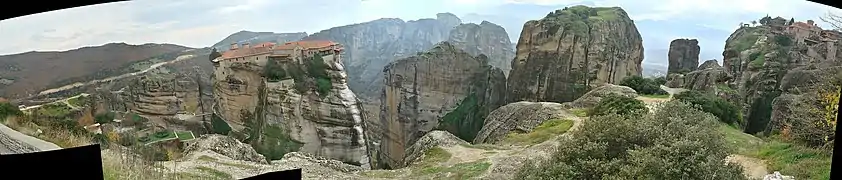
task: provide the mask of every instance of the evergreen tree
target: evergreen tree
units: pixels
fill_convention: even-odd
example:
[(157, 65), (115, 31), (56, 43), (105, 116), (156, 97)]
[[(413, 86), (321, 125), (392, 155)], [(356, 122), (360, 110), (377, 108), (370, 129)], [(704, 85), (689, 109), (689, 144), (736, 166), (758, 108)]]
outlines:
[(788, 21), (787, 25), (793, 25), (794, 23), (794, 18), (791, 18), (789, 22)]
[(214, 48), (213, 47), (209, 56), (209, 60), (212, 60), (217, 58), (223, 55), (220, 54), (222, 53), (220, 53)]

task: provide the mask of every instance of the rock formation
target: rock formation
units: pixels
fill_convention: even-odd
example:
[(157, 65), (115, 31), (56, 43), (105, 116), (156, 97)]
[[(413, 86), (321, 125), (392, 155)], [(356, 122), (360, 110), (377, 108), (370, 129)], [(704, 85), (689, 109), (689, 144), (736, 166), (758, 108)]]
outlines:
[(437, 129), (445, 130), (452, 133), (461, 138), (471, 140), (482, 127), (487, 114), (494, 109), (503, 105), (503, 99), (505, 91), (505, 77), (502, 71), (489, 65), (486, 55), (472, 56), (447, 42), (442, 42), (427, 52), (393, 62), (386, 66), (383, 71), (385, 77), (384, 82), (386, 86), (382, 89), (380, 118), (379, 125), (382, 132), (382, 137), (372, 138), (373, 141), (379, 141), (380, 149), (379, 158), (390, 168), (401, 168), (404, 164), (403, 160), (406, 156), (405, 150), (428, 132)]
[(564, 117), (562, 112), (563, 108), (563, 104), (547, 102), (518, 102), (505, 105), (492, 111), (485, 120), (483, 128), (479, 131), (475, 139), (473, 139), (473, 144), (494, 143), (500, 140), (510, 133), (515, 132), (521, 133), (530, 132), (536, 127), (547, 120), (560, 118)]
[[(839, 66), (839, 44), (832, 35), (840, 32), (830, 31), (814, 32), (806, 35), (788, 31), (781, 23), (771, 23), (766, 25), (753, 27), (742, 27), (736, 30), (727, 40), (723, 54), (724, 58), (723, 65), (726, 71), (735, 77), (726, 83), (728, 87), (736, 90), (736, 96), (730, 100), (742, 107), (744, 132), (754, 133), (771, 130), (769, 126), (773, 113), (779, 111), (783, 112), (788, 102), (796, 102), (797, 95), (817, 91), (812, 86), (824, 78), (837, 76), (833, 70)], [(816, 69), (826, 69), (820, 71)]]
[(566, 107), (573, 108), (590, 108), (596, 106), (602, 98), (611, 95), (616, 95), (623, 96), (631, 98), (635, 98), (638, 96), (637, 92), (633, 89), (629, 87), (610, 84), (605, 84), (590, 91), (583, 95), (579, 98), (571, 102), (567, 102), (562, 104)]
[(450, 32), (450, 36), (447, 41), (451, 42), (455, 46), (474, 56), (478, 56), (479, 54), (483, 54), (489, 57), (489, 64), (502, 70), (507, 76), (511, 68), (511, 61), (514, 57), (514, 49), (506, 31), (504, 28), (496, 24), (486, 21), (482, 21), (479, 25), (471, 23), (458, 25)]
[(512, 63), (512, 70), (507, 80), (508, 84), (507, 102), (528, 101), (564, 102), (573, 101), (594, 87), (607, 83), (617, 83), (625, 77), (641, 75), (641, 63), (643, 59), (643, 50), (642, 39), (634, 24), (625, 11), (618, 7), (600, 7), (592, 8), (584, 6), (574, 6), (552, 12), (541, 20), (533, 20), (526, 22), (518, 42), (516, 56)]
[(343, 61), (344, 65), (348, 66), (349, 86), (364, 99), (374, 99), (379, 96), (381, 86), (371, 85), (380, 83), (383, 67), (389, 63), (401, 58), (407, 57), (432, 48), (435, 44), (445, 40), (450, 36), (451, 29), (462, 22), (458, 17), (450, 13), (438, 13), (436, 19), (423, 19), (407, 21), (395, 18), (385, 18), (357, 24), (336, 27), (321, 31), (304, 38), (304, 40), (330, 40), (345, 45), (345, 51)]
[[(723, 90), (724, 86), (720, 86), (732, 78), (732, 77), (723, 67), (719, 66), (716, 60), (708, 60), (700, 66), (697, 70), (684, 74), (677, 73), (675, 74), (670, 74), (666, 86), (674, 88), (680, 88), (710, 92), (714, 92), (717, 90)], [(719, 89), (716, 88), (719, 86)]]
[[(278, 159), (288, 152), (298, 151), (332, 159), (368, 168), (370, 161), (364, 136), (362, 111), (355, 95), (348, 87), (345, 71), (339, 54), (317, 55), (310, 58), (297, 57), (293, 59), (271, 59), (267, 61), (221, 61), (214, 72), (214, 117), (212, 123), (217, 133), (227, 133), (251, 144), (257, 151), (271, 159)], [(264, 77), (264, 71), (285, 71), (279, 80), (270, 80)], [(275, 63), (271, 67), (281, 68), (267, 70), (269, 63)]]
[(671, 41), (668, 53), (668, 58), (669, 64), (667, 73), (670, 74), (677, 73), (682, 74), (696, 70), (697, 66), (699, 66), (699, 59), (700, 47), (698, 44), (698, 40), (694, 39), (676, 39)]

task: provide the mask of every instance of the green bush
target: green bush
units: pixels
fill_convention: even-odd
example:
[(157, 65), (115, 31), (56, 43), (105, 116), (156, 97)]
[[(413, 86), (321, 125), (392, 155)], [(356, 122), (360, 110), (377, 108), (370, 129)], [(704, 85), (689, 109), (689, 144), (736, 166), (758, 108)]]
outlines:
[(330, 79), (323, 78), (319, 78), (316, 82), (317, 86), (317, 92), (318, 92), (320, 96), (324, 97), (325, 96), (329, 93), (333, 86), (330, 80)]
[(283, 67), (275, 60), (271, 59), (267, 61), (267, 64), (265, 68), (264, 66), (264, 75), (267, 79), (268, 80), (274, 82), (282, 80), (282, 79), (287, 77), (287, 74)]
[(113, 112), (108, 112), (106, 113), (98, 114), (93, 118), (95, 118), (95, 122), (102, 124), (107, 123), (109, 123), (113, 121), (115, 117), (115, 113)]
[(660, 76), (653, 79), (653, 81), (654, 81), (656, 85), (665, 85), (667, 81), (666, 77), (664, 76)]
[(19, 116), (23, 115), (23, 112), (17, 107), (7, 102), (2, 102), (4, 103), (0, 103), (0, 120), (5, 120), (6, 117), (13, 116)]
[(214, 133), (224, 135), (228, 135), (229, 133), (232, 129), (228, 123), (226, 122), (217, 115), (215, 113), (213, 116), (212, 114), (211, 123), (212, 129)]
[[(653, 79), (644, 78), (640, 76), (630, 76), (623, 79), (618, 85), (629, 87), (641, 94), (652, 95), (663, 95), (668, 93), (660, 88), (660, 83)], [(663, 82), (665, 83), (666, 81), (664, 78)]]
[(718, 97), (711, 94), (707, 94), (699, 91), (692, 90), (681, 93), (674, 96), (675, 99), (689, 103), (698, 106), (702, 111), (710, 113), (717, 117), (720, 121), (732, 125), (742, 122), (742, 116), (738, 107), (724, 99)]
[(775, 36), (775, 42), (779, 45), (784, 46), (788, 46), (792, 45), (792, 39), (790, 37), (783, 35), (777, 35), (779, 36)]
[(528, 162), (518, 170), (514, 179), (681, 179), (746, 179), (739, 165), (725, 162), (725, 158), (729, 155), (723, 136), (717, 129), (717, 124), (714, 117), (679, 101), (670, 101), (659, 105), (656, 111), (640, 117), (626, 117), (614, 114), (610, 115), (593, 117), (583, 123), (577, 131), (572, 132), (571, 138), (561, 138), (556, 150), (548, 160)]
[(154, 133), (154, 137), (161, 139), (159, 138), (165, 138), (170, 135), (170, 132), (164, 131), (161, 131)]
[(596, 106), (590, 109), (589, 116), (597, 116), (613, 114), (626, 115), (639, 115), (640, 113), (644, 113), (648, 111), (648, 109), (642, 101), (632, 98), (613, 94), (602, 98)]

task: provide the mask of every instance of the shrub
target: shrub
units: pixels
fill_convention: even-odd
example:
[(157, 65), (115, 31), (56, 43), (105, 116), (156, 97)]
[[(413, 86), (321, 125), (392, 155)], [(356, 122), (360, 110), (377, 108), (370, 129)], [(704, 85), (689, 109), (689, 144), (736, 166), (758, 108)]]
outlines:
[(590, 109), (589, 116), (597, 116), (613, 114), (626, 115), (636, 115), (640, 113), (644, 113), (649, 110), (643, 102), (633, 98), (622, 96), (612, 94), (608, 96), (602, 98), (596, 106)]
[(268, 60), (267, 63), (266, 67), (264, 67), (264, 75), (267, 79), (267, 80), (275, 82), (276, 81), (282, 80), (283, 78), (287, 77), (287, 74), (283, 67), (275, 60)]
[(792, 39), (790, 37), (783, 35), (777, 35), (779, 36), (775, 36), (775, 42), (779, 45), (784, 46), (788, 46), (792, 45)]
[(665, 85), (667, 81), (666, 77), (664, 76), (660, 76), (653, 79), (653, 81), (654, 81), (656, 85)]
[(22, 111), (17, 107), (7, 102), (2, 102), (4, 103), (0, 103), (0, 120), (2, 120), (10, 116), (19, 116), (23, 115)]
[(536, 162), (528, 162), (518, 170), (514, 179), (745, 179), (739, 166), (725, 161), (728, 151), (723, 140), (723, 135), (718, 131), (716, 121), (712, 115), (707, 114), (679, 101), (671, 101), (661, 104), (656, 111), (640, 117), (626, 117), (614, 114), (594, 117), (584, 122), (577, 131), (573, 132), (571, 138), (563, 138), (550, 159)]
[(214, 114), (211, 119), (211, 123), (212, 129), (214, 133), (224, 135), (228, 135), (229, 133), (232, 129), (228, 124), (227, 122), (226, 122), (218, 116), (219, 115)]
[[(630, 76), (623, 79), (618, 85), (630, 87), (641, 94), (654, 95), (658, 95), (669, 94), (660, 88), (660, 84), (653, 79), (644, 78), (640, 76)], [(665, 83), (666, 81), (664, 78), (663, 82)]]
[(716, 117), (722, 122), (729, 124), (734, 125), (734, 123), (742, 123), (742, 116), (738, 107), (728, 101), (716, 96), (698, 91), (693, 90), (689, 90), (681, 93), (674, 96), (675, 99), (683, 101), (690, 104), (697, 105), (702, 111), (707, 112), (712, 114)]
[(106, 112), (108, 113), (97, 114), (94, 118), (96, 123), (105, 124), (103, 123), (108, 123), (112, 122), (115, 116), (115, 113), (111, 112)]
[(169, 136), (169, 132), (165, 131), (160, 131), (155, 133), (154, 132), (154, 137), (159, 138), (167, 138), (165, 137)]

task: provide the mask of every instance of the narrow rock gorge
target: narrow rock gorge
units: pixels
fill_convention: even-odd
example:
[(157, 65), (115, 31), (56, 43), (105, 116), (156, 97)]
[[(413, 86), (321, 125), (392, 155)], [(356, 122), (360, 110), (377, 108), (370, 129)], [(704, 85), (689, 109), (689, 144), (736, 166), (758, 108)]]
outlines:
[(618, 7), (599, 7), (573, 6), (552, 12), (542, 19), (529, 21), (524, 24), (517, 46), (516, 56), (512, 63), (512, 69), (508, 78), (508, 85), (507, 102), (527, 101), (554, 102), (570, 102), (581, 96), (592, 88), (605, 83), (617, 83), (625, 77), (641, 75), (641, 63), (643, 59), (643, 50), (642, 39), (634, 23), (623, 9)]
[(273, 160), (281, 159), (286, 153), (298, 151), (332, 159), (368, 168), (370, 160), (363, 129), (363, 118), (360, 104), (354, 93), (348, 88), (347, 79), (340, 54), (331, 50), (332, 54), (321, 52), (312, 55), (298, 54), (279, 58), (262, 56), (253, 57), (246, 60), (223, 60), (218, 63), (213, 75), (215, 105), (213, 109), (214, 115), (212, 122), (213, 129), (216, 133), (231, 135), (251, 145), (256, 151)]
[(406, 149), (427, 133), (433, 130), (445, 130), (464, 140), (472, 141), (482, 127), (485, 119), (489, 112), (503, 105), (506, 85), (504, 73), (499, 69), (488, 65), (489, 58), (485, 55), (473, 56), (448, 42), (442, 42), (429, 51), (391, 63), (384, 68), (383, 72), (385, 77), (381, 97), (379, 129), (383, 131), (381, 135), (370, 140), (378, 142), (380, 151), (378, 155), (385, 168), (399, 168), (405, 166)]

